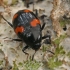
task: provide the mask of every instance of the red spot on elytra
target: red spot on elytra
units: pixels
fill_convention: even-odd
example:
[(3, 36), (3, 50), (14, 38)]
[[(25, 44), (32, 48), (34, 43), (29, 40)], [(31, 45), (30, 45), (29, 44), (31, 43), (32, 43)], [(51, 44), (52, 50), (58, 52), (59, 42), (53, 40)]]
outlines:
[(13, 16), (13, 20), (17, 18), (18, 16), (18, 14), (16, 14)]
[(37, 26), (37, 24), (40, 24), (40, 21), (37, 19), (33, 19), (33, 21), (29, 24), (33, 27)]
[(20, 26), (16, 28), (15, 31), (17, 34), (20, 33), (24, 32), (24, 27), (22, 26)]

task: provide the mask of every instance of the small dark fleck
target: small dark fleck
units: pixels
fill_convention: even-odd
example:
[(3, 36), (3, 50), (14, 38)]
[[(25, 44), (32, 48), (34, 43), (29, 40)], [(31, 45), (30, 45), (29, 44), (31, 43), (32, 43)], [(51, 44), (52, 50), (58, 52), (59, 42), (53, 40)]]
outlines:
[(67, 29), (66, 25), (64, 28), (63, 26), (63, 30), (66, 31)]

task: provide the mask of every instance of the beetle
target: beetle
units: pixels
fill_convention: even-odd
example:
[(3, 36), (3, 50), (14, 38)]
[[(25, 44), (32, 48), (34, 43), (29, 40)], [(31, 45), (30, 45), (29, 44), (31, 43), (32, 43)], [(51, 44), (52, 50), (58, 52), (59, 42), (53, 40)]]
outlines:
[[(11, 40), (18, 41), (22, 41), (23, 43), (23, 40), (26, 44), (25, 48), (24, 46), (22, 50), (25, 54), (29, 54), (26, 52), (24, 51), (29, 47), (36, 51), (39, 50), (40, 46), (41, 48), (41, 43), (43, 39), (48, 38), (48, 40), (50, 40), (48, 43), (49, 44), (51, 44), (51, 42), (49, 35), (42, 36), (42, 31), (44, 28), (46, 23), (44, 21), (42, 26), (41, 27), (40, 21), (36, 15), (37, 14), (34, 14), (31, 10), (25, 9), (24, 10), (20, 10), (16, 13), (15, 14), (13, 17), (12, 23), (14, 24), (12, 24), (9, 22), (1, 15), (2, 18), (12, 27), (19, 38), (20, 39), (13, 39)], [(44, 19), (44, 16), (43, 17)]]

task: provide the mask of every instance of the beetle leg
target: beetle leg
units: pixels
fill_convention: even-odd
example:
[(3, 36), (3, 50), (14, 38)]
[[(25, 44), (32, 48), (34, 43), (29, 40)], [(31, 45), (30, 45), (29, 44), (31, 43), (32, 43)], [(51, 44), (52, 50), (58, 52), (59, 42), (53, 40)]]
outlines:
[(35, 55), (37, 51), (35, 49), (35, 52), (32, 57), (32, 61), (34, 59), (34, 55)]
[(29, 0), (26, 0), (26, 7), (29, 8)]
[(13, 29), (13, 25), (9, 22), (1, 15), (0, 16), (10, 25)]
[(43, 39), (47, 39), (44, 41), (48, 44), (51, 44), (51, 36), (50, 35), (46, 35), (42, 37), (42, 41)]
[(43, 18), (43, 24), (41, 28), (41, 32), (44, 28), (46, 23), (44, 21), (44, 17), (46, 16), (43, 16), (42, 20)]
[(22, 50), (25, 54), (30, 55), (24, 51), (29, 47), (28, 45), (26, 46), (22, 49)]
[[(11, 41), (23, 41), (21, 39), (17, 39), (8, 38), (11, 39)], [(6, 37), (2, 39), (5, 39), (8, 41), (6, 38), (7, 38), (9, 37)]]
[(41, 32), (44, 28), (46, 23), (43, 23), (42, 27), (41, 28)]
[(38, 18), (38, 11), (39, 10), (35, 9), (35, 14)]
[(48, 35), (46, 35), (41, 38), (43, 39), (50, 38), (50, 36)]
[(28, 45), (26, 46), (21, 50), (27, 55), (27, 60), (29, 55), (26, 51), (25, 53), (25, 51), (29, 46)]
[(20, 39), (11, 39), (14, 41), (23, 41)]
[(47, 17), (47, 15), (44, 15), (40, 16), (40, 17), (43, 22), (43, 26), (42, 24), (41, 30), (43, 30), (45, 26), (46, 22), (45, 24), (45, 17)]
[(47, 39), (45, 41), (46, 44), (51, 44), (51, 34), (48, 30), (46, 35), (42, 37), (42, 41), (43, 39)]

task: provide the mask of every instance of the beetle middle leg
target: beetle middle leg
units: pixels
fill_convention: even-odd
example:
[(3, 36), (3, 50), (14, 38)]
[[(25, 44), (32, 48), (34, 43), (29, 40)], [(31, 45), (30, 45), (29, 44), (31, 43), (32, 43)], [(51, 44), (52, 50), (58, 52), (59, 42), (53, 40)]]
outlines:
[(46, 15), (43, 15), (39, 17), (43, 20), (43, 26), (42, 24), (41, 30), (43, 30), (45, 26), (46, 22), (45, 24), (45, 17), (48, 17)]
[(19, 41), (19, 42), (23, 40), (19, 39), (11, 39), (14, 41)]

